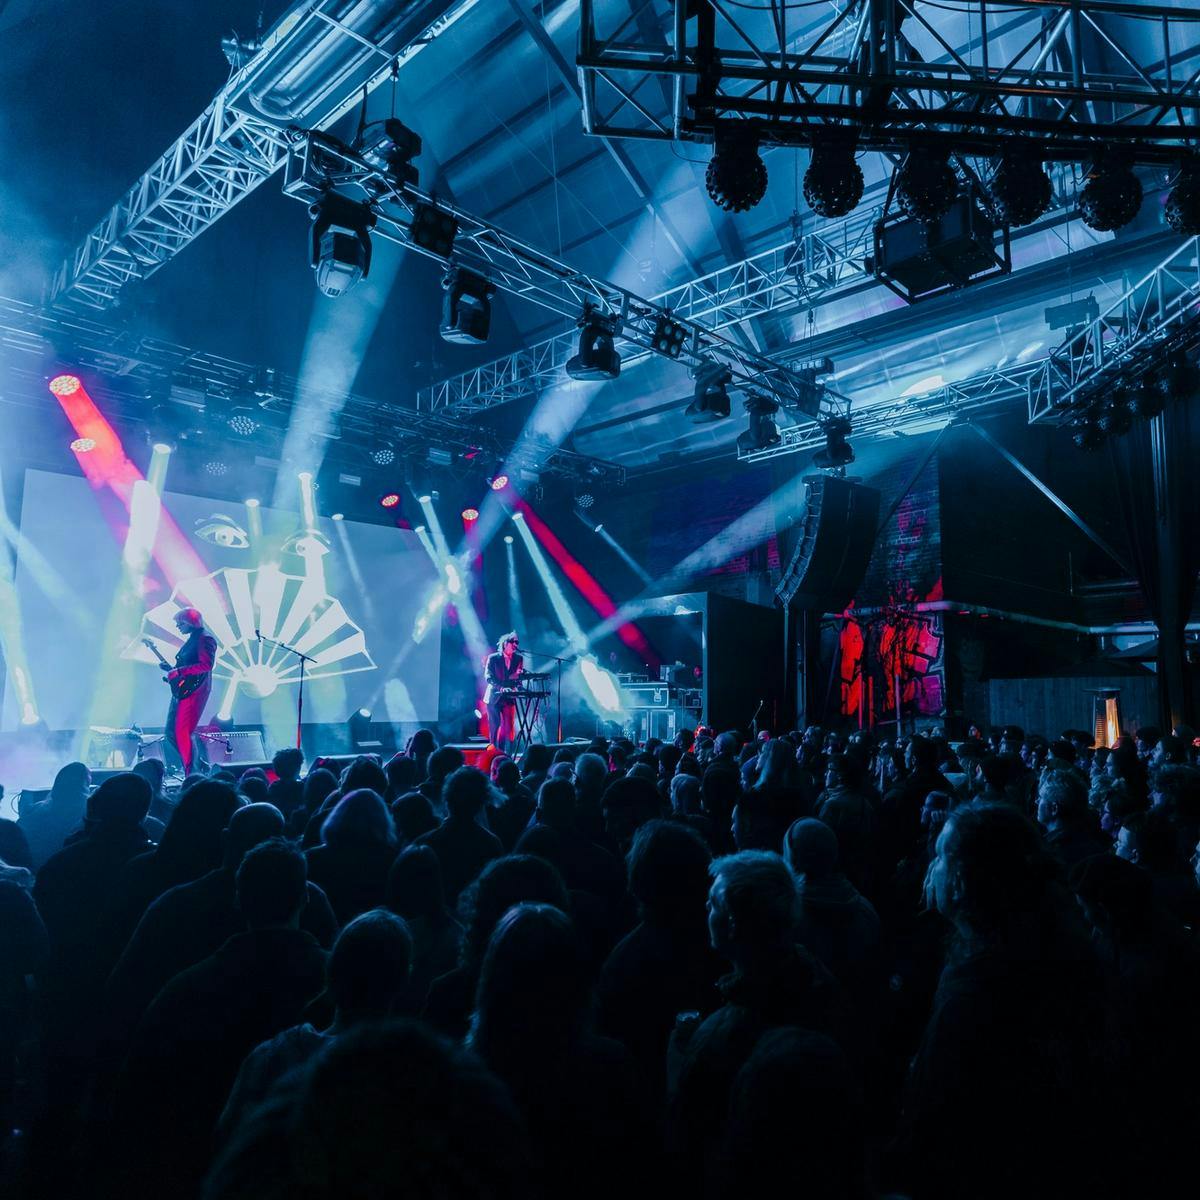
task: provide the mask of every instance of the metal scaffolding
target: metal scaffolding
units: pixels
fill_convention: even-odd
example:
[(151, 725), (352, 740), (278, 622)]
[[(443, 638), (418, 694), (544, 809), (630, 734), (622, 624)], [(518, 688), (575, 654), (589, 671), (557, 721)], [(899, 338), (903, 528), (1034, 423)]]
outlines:
[(328, 129), (380, 84), (469, 11), (479, 0), (368, 0), (348, 7), (344, 0), (300, 0), (274, 24), (251, 59), (233, 73), (203, 113), (104, 216), (57, 271), (52, 284), (52, 302), (67, 301), (100, 311), (114, 304), (126, 283), (148, 277), (283, 166), (297, 126)]
[[(1043, 367), (1042, 360), (1029, 363), (995, 368), (964, 380), (948, 384), (927, 393), (899, 397), (850, 412), (852, 423), (851, 438), (856, 441), (893, 434), (913, 436), (939, 429), (956, 418), (1005, 406), (1013, 406), (1026, 398), (1030, 382)], [(780, 428), (780, 443), (764, 449), (738, 453), (739, 460), (751, 462), (819, 448), (824, 444), (821, 430), (810, 427), (791, 426)]]
[[(599, 277), (583, 273), (468, 212), (409, 185), (401, 185), (330, 136), (313, 132), (293, 147), (288, 160), (284, 192), (312, 204), (335, 185), (341, 195), (355, 195), (371, 203), (375, 219), (374, 233), (440, 262), (466, 268), (488, 279), (498, 289), (576, 321), (588, 311), (609, 322), (616, 336), (642, 354), (653, 352), (660, 320), (683, 326), (684, 338), (676, 359), (694, 370), (717, 364), (728, 368), (732, 387), (769, 392), (786, 408), (815, 421), (822, 413), (836, 411), (845, 400), (815, 383), (811, 374), (736, 344), (705, 324)], [(454, 220), (455, 230), (450, 260), (412, 236), (413, 212), (433, 210)], [(476, 411), (488, 405), (474, 403), (474, 393), (458, 402), (430, 405), (430, 411)], [(560, 353), (573, 335), (564, 335), (550, 351)]]
[(549, 439), (506, 439), (461, 414), (424, 412), (359, 394), (322, 393), (302, 386), (295, 376), (157, 339), (140, 337), (82, 314), (45, 309), (0, 296), (0, 349), (11, 351), (6, 362), (10, 378), (0, 403), (45, 408), (47, 372), (68, 369), (83, 375), (92, 394), (132, 423), (148, 421), (157, 405), (178, 406), (180, 415), (200, 430), (219, 429), (240, 415), (252, 427), (255, 450), (268, 458), (280, 450), (292, 408), (301, 395), (305, 402), (324, 402), (335, 416), (325, 432), (332, 446), (344, 447), (343, 460), (358, 458), (365, 467), (372, 449), (386, 443), (401, 461), (430, 462), (430, 450), (445, 452), (442, 461), (465, 461), (467, 454), (505, 461), (510, 469), (561, 477), (602, 487), (624, 485), (626, 474), (624, 466), (555, 446)]
[(1042, 364), (1029, 383), (1028, 414), (1029, 423), (1061, 423), (1080, 413), (1122, 373), (1136, 370), (1146, 360), (1186, 339), (1196, 339), (1200, 322), (1200, 237), (1188, 239), (1088, 323), (1070, 332), (1067, 338)]
[[(941, 145), (957, 154), (993, 156), (1007, 144), (1037, 134), (1037, 151), (1047, 159), (1088, 161), (1101, 145), (1121, 145), (1137, 163), (1180, 162), (1187, 144), (1194, 143), (1200, 102), (1197, 10), (1095, 0), (1015, 0), (994, 6), (981, 2), (926, 9), (916, 0), (851, 0), (832, 15), (811, 16), (785, 0), (770, 0), (753, 10), (724, 0), (674, 0), (669, 25), (636, 24), (632, 14), (592, 0), (582, 0), (578, 58), (585, 130), (600, 137), (712, 140), (719, 122), (753, 118), (768, 143), (807, 145), (829, 124), (852, 124), (860, 147), (901, 152), (914, 144)], [(666, 80), (669, 105), (647, 80)]]

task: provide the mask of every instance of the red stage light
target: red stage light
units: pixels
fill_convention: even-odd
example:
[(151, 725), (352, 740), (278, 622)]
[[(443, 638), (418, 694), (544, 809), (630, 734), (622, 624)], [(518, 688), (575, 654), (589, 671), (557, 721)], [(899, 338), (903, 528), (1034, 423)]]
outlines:
[(399, 504), (401, 498), (399, 494), (394, 492), (390, 492), (385, 494), (380, 498), (379, 502), (381, 506), (387, 509), (393, 508)]
[(478, 519), (479, 513), (477, 509), (469, 507), (463, 510), (461, 515), (464, 522), (472, 522)]
[(490, 485), (493, 491), (499, 491), (508, 486), (509, 482), (509, 476), (501, 474), (494, 477)]
[(49, 388), (56, 396), (67, 396), (76, 393), (82, 386), (80, 379), (76, 376), (69, 374), (62, 374), (50, 379)]

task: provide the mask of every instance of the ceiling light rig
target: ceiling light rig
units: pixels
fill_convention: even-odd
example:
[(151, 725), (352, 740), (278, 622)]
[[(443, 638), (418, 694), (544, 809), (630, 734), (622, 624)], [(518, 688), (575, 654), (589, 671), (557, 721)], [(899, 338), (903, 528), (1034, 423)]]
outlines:
[(609, 381), (619, 377), (622, 362), (614, 343), (617, 326), (616, 315), (605, 315), (588, 306), (579, 320), (580, 335), (577, 354), (566, 363), (566, 372), (573, 379), (580, 381)]
[(803, 177), (803, 189), (805, 200), (814, 213), (825, 218), (835, 218), (847, 215), (858, 205), (864, 193), (864, 175), (856, 160), (857, 130), (848, 127), (838, 126), (832, 128), (824, 137), (814, 139), (809, 165)]
[(1031, 224), (1046, 212), (1052, 201), (1052, 184), (1039, 158), (1033, 153), (1013, 151), (1005, 153), (991, 179), (989, 189), (994, 214), (1001, 223), (1016, 227)]
[(936, 222), (949, 210), (958, 193), (958, 178), (951, 166), (946, 152), (928, 148), (913, 148), (909, 153), (902, 167), (893, 180), (896, 199), (902, 210), (910, 217), (928, 223)]
[(851, 432), (851, 422), (845, 417), (833, 417), (823, 423), (825, 446), (814, 455), (813, 465), (819, 469), (829, 471), (843, 471), (846, 466), (854, 461), (854, 451), (847, 439)]
[(1098, 158), (1091, 164), (1084, 187), (1079, 196), (1079, 213), (1085, 225), (1099, 232), (1112, 232), (1128, 224), (1138, 215), (1143, 197), (1142, 184), (1129, 165), (1112, 154)]
[(740, 456), (767, 449), (780, 443), (781, 435), (775, 419), (779, 407), (777, 403), (769, 397), (757, 393), (753, 393), (746, 397), (744, 404), (748, 419), (748, 429), (737, 438), (737, 448)]
[(310, 263), (316, 273), (318, 288), (325, 295), (332, 298), (341, 296), (369, 273), (372, 251), (369, 231), (375, 226), (376, 218), (368, 204), (353, 201), (329, 189), (309, 208), (313, 222), (310, 233)]
[(449, 270), (443, 281), (445, 292), (442, 316), (439, 331), (443, 340), (453, 344), (476, 345), (486, 343), (490, 332), (491, 300), (496, 291), (495, 286), (482, 276), (462, 268)]
[(1174, 232), (1183, 236), (1194, 236), (1200, 234), (1200, 161), (1191, 161), (1181, 168), (1168, 195), (1164, 210), (1164, 218), (1167, 224)]
[(694, 424), (707, 424), (730, 416), (731, 408), (728, 386), (732, 381), (732, 372), (725, 364), (710, 362), (698, 367), (695, 372), (695, 386), (693, 398), (685, 413)]
[(712, 201), (727, 212), (744, 212), (756, 206), (765, 197), (768, 181), (767, 170), (759, 152), (760, 135), (758, 125), (752, 121), (733, 121), (717, 124), (715, 136), (715, 151), (706, 168), (706, 187)]

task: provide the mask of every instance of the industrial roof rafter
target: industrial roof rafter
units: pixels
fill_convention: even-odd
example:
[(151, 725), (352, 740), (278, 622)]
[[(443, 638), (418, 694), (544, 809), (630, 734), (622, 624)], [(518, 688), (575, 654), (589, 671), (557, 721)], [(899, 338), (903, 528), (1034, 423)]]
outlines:
[(299, 0), (271, 27), (258, 51), (244, 66), (234, 71), (207, 108), (95, 226), (57, 271), (51, 286), (51, 301), (67, 301), (99, 311), (113, 305), (126, 283), (150, 276), (284, 165), (295, 126), (328, 129), (376, 87), (475, 6), (479, 0), (360, 0)]
[[(808, 145), (826, 124), (854, 124), (861, 148), (902, 151), (915, 142), (939, 143), (960, 154), (995, 155), (1009, 142), (1036, 134), (1039, 153), (1058, 160), (1088, 161), (1102, 145), (1121, 144), (1138, 163), (1175, 163), (1196, 139), (1200, 97), (1200, 15), (1193, 9), (1088, 0), (1014, 0), (993, 6), (978, 1), (961, 5), (963, 45), (947, 41), (943, 5), (932, 20), (917, 0), (851, 0), (833, 15), (797, 28), (785, 0), (772, 0), (756, 12), (718, 0), (673, 0), (673, 20), (657, 39), (637, 38), (610, 6), (582, 0), (579, 53), (585, 131), (598, 136), (711, 141), (718, 122), (754, 118), (768, 143)], [(673, 81), (670, 109), (655, 105), (644, 81), (657, 75)]]
[(411, 239), (412, 212), (416, 206), (429, 206), (453, 218), (457, 227), (450, 263), (485, 276), (495, 287), (575, 321), (589, 311), (612, 323), (616, 335), (639, 351), (652, 352), (658, 320), (666, 318), (685, 326), (686, 336), (677, 360), (694, 370), (716, 363), (729, 368), (732, 386), (770, 392), (787, 408), (815, 419), (824, 411), (835, 411), (842, 399), (815, 384), (810, 374), (746, 349), (693, 319), (602, 278), (583, 273), (472, 214), (410, 186), (401, 186), (331, 136), (314, 131), (293, 146), (287, 165), (284, 192), (311, 205), (335, 185), (342, 195), (354, 188), (375, 214), (374, 233), (442, 263), (448, 260)]

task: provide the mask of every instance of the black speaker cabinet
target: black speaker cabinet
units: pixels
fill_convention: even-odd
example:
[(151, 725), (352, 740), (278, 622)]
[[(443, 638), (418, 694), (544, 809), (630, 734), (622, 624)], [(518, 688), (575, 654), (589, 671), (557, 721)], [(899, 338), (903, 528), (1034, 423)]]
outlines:
[(803, 519), (793, 531), (795, 542), (787, 567), (776, 590), (776, 597), (783, 604), (792, 608), (836, 612), (844, 610), (865, 575), (877, 533), (880, 505), (880, 492), (855, 481), (823, 475), (806, 479), (807, 500)]

